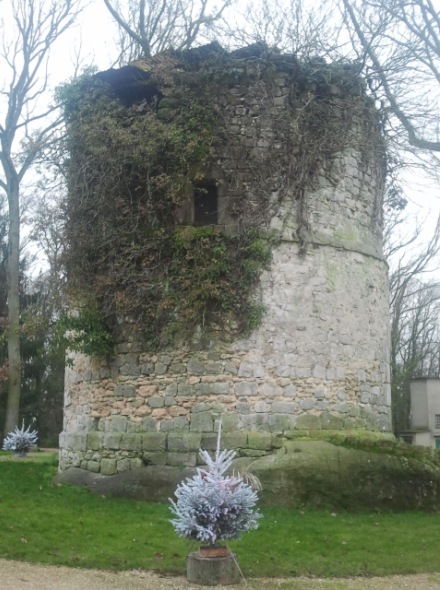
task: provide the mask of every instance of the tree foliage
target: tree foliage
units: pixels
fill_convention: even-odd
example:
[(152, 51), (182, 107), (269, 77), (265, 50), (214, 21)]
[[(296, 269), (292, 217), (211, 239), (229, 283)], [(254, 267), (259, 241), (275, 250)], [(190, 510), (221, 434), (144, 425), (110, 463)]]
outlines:
[(2, 42), (0, 53), (0, 68), (2, 72), (0, 83), (0, 189), (8, 200), (8, 270), (7, 274), (8, 298), (8, 379), (9, 387), (5, 429), (10, 432), (18, 425), (21, 385), (20, 312), (19, 284), (20, 280), (20, 204), (24, 178), (55, 138), (55, 131), (61, 121), (52, 108), (47, 106), (45, 99), (48, 81), (47, 67), (50, 51), (57, 39), (72, 25), (78, 10), (78, 0), (67, 0), (60, 2), (53, 0), (10, 0), (0, 22), (0, 35)]
[(240, 474), (234, 475), (226, 475), (236, 454), (234, 451), (220, 449), (221, 434), (221, 424), (220, 426), (215, 455), (213, 459), (207, 451), (200, 451), (200, 457), (207, 467), (197, 469), (196, 475), (179, 484), (175, 492), (177, 501), (171, 500), (171, 509), (176, 518), (171, 521), (177, 533), (184, 538), (202, 541), (212, 545), (220, 541), (240, 538), (243, 533), (258, 527), (258, 519), (262, 516), (255, 508), (258, 499), (256, 491), (247, 483)]

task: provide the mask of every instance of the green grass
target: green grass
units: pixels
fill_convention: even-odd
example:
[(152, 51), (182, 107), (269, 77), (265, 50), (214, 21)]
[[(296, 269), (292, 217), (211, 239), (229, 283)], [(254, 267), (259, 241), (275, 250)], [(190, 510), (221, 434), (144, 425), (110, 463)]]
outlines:
[[(56, 485), (51, 481), (56, 469), (50, 456), (44, 460), (1, 460), (0, 469), (0, 557), (52, 564), (109, 569), (125, 569), (140, 568), (173, 573), (185, 573), (185, 555), (198, 546), (177, 538), (169, 521), (171, 514), (167, 505), (99, 497), (82, 488)], [(301, 575), (328, 577), (439, 572), (440, 536), (440, 514), (417, 513), (385, 514), (355, 514), (286, 509), (264, 509), (264, 515), (259, 528), (230, 545), (238, 555), (242, 570), (247, 577), (297, 576)]]

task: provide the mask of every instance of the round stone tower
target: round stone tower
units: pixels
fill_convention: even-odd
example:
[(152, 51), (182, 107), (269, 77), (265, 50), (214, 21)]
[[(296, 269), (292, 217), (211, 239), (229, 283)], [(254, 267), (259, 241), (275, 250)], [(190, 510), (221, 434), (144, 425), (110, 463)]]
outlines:
[[(215, 328), (204, 338), (196, 331), (186, 340), (153, 352), (128, 329), (124, 340), (119, 340), (111, 357), (92, 357), (76, 353), (66, 370), (64, 428), (60, 438), (60, 469), (76, 466), (107, 475), (146, 464), (196, 465), (199, 448), (213, 448), (218, 420), (222, 415), (224, 445), (252, 458), (270, 453), (295, 431), (316, 429), (339, 430), (366, 429), (390, 432), (391, 424), (387, 266), (382, 255), (381, 226), (383, 151), (374, 109), (364, 94), (362, 84), (349, 69), (336, 82), (330, 66), (318, 62), (322, 77), (309, 81), (293, 56), (263, 56), (260, 52), (237, 53), (218, 58), (210, 70), (221, 70), (222, 74), (214, 83), (213, 109), (218, 115), (219, 127), (202, 166), (203, 190), (189, 191), (175, 212), (178, 225), (211, 225), (225, 232), (239, 231), (242, 222), (264, 213), (264, 224), (271, 247), (271, 262), (261, 272), (255, 292), (263, 312), (260, 324), (249, 332), (227, 338)], [(149, 63), (143, 63), (100, 75), (122, 102), (131, 92), (133, 104), (156, 97), (158, 116), (169, 109), (171, 93), (155, 92)], [(204, 62), (203, 52), (195, 50), (191, 64)], [(302, 128), (306, 136), (293, 143), (292, 135)], [(179, 69), (177, 58), (165, 67)], [(309, 110), (315, 101), (318, 110)]]

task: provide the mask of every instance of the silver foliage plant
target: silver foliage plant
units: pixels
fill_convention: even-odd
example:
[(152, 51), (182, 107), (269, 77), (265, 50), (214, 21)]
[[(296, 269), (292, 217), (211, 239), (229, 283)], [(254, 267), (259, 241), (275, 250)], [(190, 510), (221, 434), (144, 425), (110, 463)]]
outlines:
[(37, 431), (31, 430), (29, 425), (25, 431), (24, 421), (20, 430), (16, 425), (15, 431), (9, 433), (3, 442), (3, 450), (7, 451), (11, 450), (18, 454), (23, 455), (27, 454), (37, 443)]
[(198, 468), (196, 475), (179, 484), (175, 492), (176, 501), (170, 499), (172, 511), (176, 518), (170, 521), (178, 535), (188, 539), (200, 541), (212, 545), (221, 540), (238, 539), (244, 532), (258, 528), (258, 519), (263, 516), (255, 508), (258, 498), (256, 491), (246, 482), (241, 474), (225, 475), (237, 453), (230, 450), (220, 450), (221, 438), (221, 424), (220, 422), (216, 451), (213, 459), (206, 450), (200, 450), (200, 456), (207, 468)]

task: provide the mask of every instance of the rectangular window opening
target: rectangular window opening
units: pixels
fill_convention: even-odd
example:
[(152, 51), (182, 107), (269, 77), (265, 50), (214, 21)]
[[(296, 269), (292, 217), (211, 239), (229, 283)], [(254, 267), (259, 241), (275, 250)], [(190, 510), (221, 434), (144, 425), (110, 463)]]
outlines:
[(435, 427), (436, 429), (440, 429), (440, 414), (435, 414)]
[(197, 184), (194, 188), (194, 225), (198, 226), (211, 225), (216, 225), (218, 222), (218, 202), (217, 187), (215, 181), (204, 181)]

